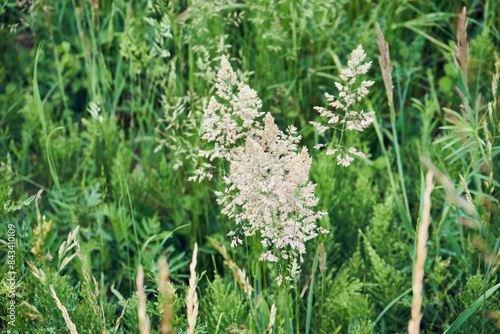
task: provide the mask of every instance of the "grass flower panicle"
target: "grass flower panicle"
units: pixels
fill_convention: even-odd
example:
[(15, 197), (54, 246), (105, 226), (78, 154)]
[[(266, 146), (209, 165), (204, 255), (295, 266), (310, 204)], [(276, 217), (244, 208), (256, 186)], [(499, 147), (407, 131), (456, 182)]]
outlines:
[(217, 96), (212, 96), (206, 109), (204, 123), (205, 132), (202, 138), (208, 142), (214, 142), (214, 149), (200, 152), (200, 154), (211, 161), (216, 158), (228, 158), (228, 150), (240, 139), (244, 138), (250, 132), (260, 126), (256, 120), (263, 114), (259, 110), (262, 105), (262, 101), (257, 97), (257, 92), (244, 83), (238, 83), (236, 75), (229, 63), (227, 57), (222, 56), (221, 63), (221, 67), (218, 73), (218, 81), (216, 85), (216, 95), (223, 101), (218, 101)]
[[(261, 126), (257, 119), (263, 115), (259, 110), (262, 105), (262, 101), (257, 97), (257, 92), (242, 82), (238, 83), (237, 76), (230, 64), (226, 56), (221, 56), (221, 65), (217, 76), (218, 80), (216, 84), (216, 94), (211, 97), (207, 106), (204, 111), (204, 132), (202, 139), (214, 145), (210, 150), (200, 150), (199, 156), (204, 157), (212, 161), (216, 158), (221, 158), (229, 161), (234, 154), (234, 150), (238, 147), (237, 143), (261, 128)], [(196, 170), (195, 175), (188, 178), (189, 181), (201, 181), (205, 178), (212, 179), (212, 174), (209, 170), (211, 166), (206, 163), (203, 167)]]
[[(351, 130), (363, 132), (375, 120), (372, 116), (376, 112), (355, 111), (350, 108), (355, 104), (361, 101), (369, 93), (368, 88), (375, 83), (372, 81), (363, 80), (359, 85), (355, 85), (359, 76), (366, 74), (372, 65), (372, 61), (363, 63), (367, 55), (360, 44), (352, 53), (348, 62), (348, 67), (341, 70), (340, 78), (343, 83), (336, 82), (334, 83), (339, 93), (337, 97), (325, 92), (328, 105), (336, 111), (332, 111), (324, 107), (315, 106), (314, 108), (320, 116), (328, 119), (327, 123), (309, 122), (316, 127), (317, 131), (321, 134), (330, 129), (335, 129), (340, 131)], [(338, 144), (336, 144), (334, 149), (328, 149), (326, 155), (336, 155), (337, 160), (337, 164), (346, 167), (354, 160), (352, 154), (362, 158), (366, 157), (364, 153), (358, 152), (356, 148), (352, 147), (347, 150), (342, 144), (342, 135)], [(319, 144), (314, 147), (319, 148), (326, 146), (325, 144)]]
[(318, 200), (314, 195), (315, 185), (308, 181), (312, 160), (305, 147), (298, 153), (296, 143), (301, 138), (281, 132), (276, 125), (272, 116), (268, 112), (265, 117), (265, 127), (255, 138), (248, 137), (245, 144), (232, 159), (229, 176), (225, 177), (226, 191), (218, 194), (224, 196), (217, 202), (225, 208), (221, 212), (233, 218), (238, 226), (238, 233), (232, 233), (233, 246), (241, 242), (240, 235), (250, 236), (258, 232), (262, 238), (261, 243), (266, 247), (271, 246), (274, 251), (268, 251), (260, 255), (260, 260), (267, 260), (273, 262), (277, 262), (279, 258), (295, 258), (305, 253), (305, 241), (309, 240), (326, 231), (314, 224), (325, 212), (315, 212), (312, 208), (317, 205)]

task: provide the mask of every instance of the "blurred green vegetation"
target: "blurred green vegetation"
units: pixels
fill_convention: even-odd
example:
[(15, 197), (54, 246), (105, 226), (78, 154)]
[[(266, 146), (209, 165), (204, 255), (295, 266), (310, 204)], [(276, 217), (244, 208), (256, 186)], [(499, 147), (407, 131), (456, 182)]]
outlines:
[[(158, 332), (161, 310), (158, 301), (158, 258), (166, 256), (172, 281), (183, 305), (193, 243), (200, 245), (198, 260), (200, 312), (198, 333), (225, 333), (244, 324), (251, 333), (267, 327), (273, 296), (264, 264), (258, 262), (258, 246), (228, 248), (235, 264), (246, 269), (255, 292), (251, 298), (263, 300), (258, 309), (247, 311), (250, 305), (207, 237), (228, 246), (232, 222), (220, 213), (212, 190), (221, 188), (220, 177), (200, 183), (187, 182), (200, 162), (196, 154), (201, 147), (203, 111), (213, 91), (221, 55), (227, 55), (239, 74), (263, 99), (263, 110), (271, 112), (282, 130), (293, 123), (303, 137), (302, 145), (310, 147), (324, 141), (310, 124), (317, 116), (312, 106), (325, 105), (324, 92), (336, 93), (334, 83), (351, 50), (361, 43), (373, 65), (367, 77), (375, 82), (363, 108), (376, 111), (376, 126), (348, 139), (369, 154), (366, 160), (357, 159), (349, 168), (336, 167), (334, 158), (311, 149), (314, 161), (310, 179), (318, 185), (319, 208), (329, 214), (320, 224), (332, 232), (321, 237), (327, 252), (327, 271), (314, 274), (313, 305), (307, 306), (307, 291), (296, 308), (300, 330), (305, 332), (307, 310), (312, 308), (315, 316), (310, 319), (310, 333), (405, 333), (410, 316), (412, 276), (416, 231), (420, 218), (425, 169), (419, 159), (426, 155), (452, 180), (459, 196), (470, 192), (476, 215), (470, 215), (452, 202), (439, 182), (434, 189), (424, 285), (422, 330), (427, 333), (444, 332), (466, 308), (498, 282), (500, 236), (499, 187), (499, 97), (491, 75), (499, 73), (500, 1), (401, 1), (347, 0), (135, 1), (119, 0), (25, 1), (1, 0), (0, 5), (0, 157), (1, 204), (13, 195), (9, 205), (17, 204), (15, 213), (0, 213), (5, 222), (0, 225), (0, 254), (7, 254), (7, 222), (16, 226), (20, 291), (16, 324), (22, 333), (69, 333), (48, 287), (52, 284), (79, 332), (98, 333), (104, 324), (88, 300), (82, 264), (77, 256), (62, 269), (60, 247), (70, 232), (80, 225), (78, 238), (87, 268), (97, 280), (109, 334), (127, 299), (131, 299), (118, 332), (138, 333), (135, 279), (139, 263), (144, 267), (149, 314), (154, 332)], [(497, 333), (500, 329), (499, 293), (495, 293), (457, 330), (461, 333)], [(376, 22), (385, 34), (393, 64), (394, 114), (388, 105), (378, 61)], [(462, 71), (455, 48), (458, 16), (464, 5), (467, 9), (470, 52), (468, 73)], [(310, 241), (297, 293), (309, 284), (318, 243)], [(176, 326), (180, 334), (188, 327), (182, 307), (176, 307)], [(8, 302), (2, 285), (0, 323), (7, 329), (5, 307)], [(34, 276), (27, 261), (46, 273), (45, 281)], [(43, 189), (35, 205), (27, 199)], [(8, 269), (2, 255), (2, 277)]]

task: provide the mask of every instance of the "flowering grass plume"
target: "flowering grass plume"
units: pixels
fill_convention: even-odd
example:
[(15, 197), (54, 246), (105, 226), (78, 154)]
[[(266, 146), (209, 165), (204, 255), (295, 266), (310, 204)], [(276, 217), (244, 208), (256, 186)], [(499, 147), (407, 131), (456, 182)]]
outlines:
[[(306, 252), (304, 243), (322, 233), (328, 232), (314, 223), (326, 213), (313, 211), (319, 200), (314, 195), (316, 185), (308, 181), (312, 160), (306, 147), (299, 150), (297, 144), (301, 139), (292, 125), (285, 133), (278, 128), (271, 114), (267, 113), (261, 122), (262, 114), (259, 110), (262, 104), (255, 91), (243, 83), (237, 83), (237, 78), (226, 57), (222, 57), (221, 66), (218, 76), (217, 90), (216, 95), (224, 102), (219, 102), (216, 97), (212, 97), (205, 111), (205, 133), (203, 138), (209, 142), (214, 142), (214, 148), (199, 153), (211, 161), (216, 158), (221, 158), (229, 162), (229, 172), (223, 176), (225, 191), (216, 193), (219, 197), (218, 202), (223, 208), (221, 212), (234, 220), (237, 228), (228, 234), (232, 237), (232, 247), (243, 243), (242, 236), (258, 235), (265, 250), (260, 257), (261, 261), (279, 262), (280, 259), (290, 259), (290, 264), (285, 279), (290, 279), (298, 273), (297, 260), (303, 261), (302, 255)], [(193, 180), (206, 178), (210, 173), (199, 170)], [(277, 280), (280, 285), (283, 279), (280, 274)]]
[(288, 135), (279, 130), (274, 121), (273, 117), (268, 113), (265, 117), (264, 129), (253, 138), (248, 137), (245, 144), (232, 159), (229, 175), (222, 178), (226, 184), (226, 189), (224, 193), (217, 193), (221, 198), (217, 202), (225, 208), (221, 212), (234, 219), (237, 225), (236, 231), (229, 233), (233, 237), (232, 246), (242, 242), (240, 235), (250, 236), (259, 233), (264, 247), (271, 246), (272, 250), (267, 251), (260, 256), (260, 260), (266, 260), (277, 263), (279, 258), (296, 258), (306, 252), (304, 242), (315, 237), (323, 230), (315, 225), (315, 221), (322, 216), (323, 212), (314, 212), (312, 208), (317, 205), (318, 200), (314, 195), (315, 185), (308, 181), (312, 160), (305, 147), (298, 153), (296, 143), (301, 138), (293, 136), (295, 130), (291, 128)]
[[(343, 131), (350, 130), (363, 132), (375, 120), (371, 117), (376, 113), (372, 112), (357, 111), (350, 108), (356, 103), (361, 101), (369, 93), (368, 88), (375, 82), (363, 80), (360, 84), (356, 84), (359, 76), (367, 73), (373, 62), (363, 62), (367, 55), (360, 44), (356, 49), (352, 51), (347, 67), (342, 70), (340, 76), (342, 83), (335, 82), (335, 85), (339, 92), (338, 97), (325, 93), (325, 96), (330, 105), (334, 110), (332, 111), (326, 108), (317, 106), (313, 108), (323, 117), (328, 119), (326, 124), (315, 122), (311, 122), (317, 129), (320, 134), (330, 129), (335, 129), (341, 131), (341, 136), (338, 144), (335, 144), (333, 149), (328, 149), (326, 155), (336, 155), (337, 160), (337, 164), (346, 167), (354, 160), (353, 155), (358, 156), (362, 158), (366, 158), (365, 154), (352, 147), (348, 149), (342, 145)], [(314, 147), (319, 148), (329, 144), (320, 144)]]

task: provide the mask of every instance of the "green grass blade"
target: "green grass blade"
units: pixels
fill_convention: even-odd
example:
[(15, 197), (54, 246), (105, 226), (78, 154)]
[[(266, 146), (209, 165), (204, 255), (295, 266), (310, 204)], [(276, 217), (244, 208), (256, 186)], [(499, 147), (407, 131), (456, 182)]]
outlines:
[(378, 323), (389, 309), (405, 296), (413, 290), (410, 288), (409, 288), (400, 295), (397, 297), (386, 306), (383, 311), (379, 314), (377, 318), (375, 319), (374, 324)]
[(48, 136), (47, 131), (46, 122), (39, 90), (37, 79), (37, 67), (39, 55), (42, 49), (42, 45), (40, 45), (37, 50), (33, 75), (33, 91), (35, 106), (39, 114), (46, 146), (46, 157), (52, 179), (59, 190), (61, 190), (61, 188), (55, 166), (50, 149), (50, 138), (54, 133), (60, 129), (63, 129), (63, 127), (59, 127), (55, 129), (54, 128)]
[(314, 290), (315, 275), (318, 263), (319, 253), (319, 244), (318, 244), (312, 268), (312, 273), (310, 286), (308, 295), (306, 317), (306, 323), (305, 334), (309, 334), (310, 332), (311, 321), (312, 311), (312, 305)]

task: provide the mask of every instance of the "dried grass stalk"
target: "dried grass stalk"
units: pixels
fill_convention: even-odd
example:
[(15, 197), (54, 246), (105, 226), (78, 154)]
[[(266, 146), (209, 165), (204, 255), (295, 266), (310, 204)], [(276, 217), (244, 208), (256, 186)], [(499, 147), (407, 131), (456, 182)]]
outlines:
[(460, 13), (457, 29), (457, 37), (456, 35), (457, 40), (456, 49), (458, 56), (462, 72), (463, 79), (466, 87), (468, 87), (468, 80), (467, 75), (468, 77), (469, 57), (469, 43), (467, 39), (467, 27), (468, 21), (466, 17), (466, 7), (463, 7), (461, 14)]
[(162, 257), (159, 262), (159, 281), (158, 283), (160, 292), (162, 295), (162, 318), (160, 328), (160, 332), (163, 334), (170, 334), (174, 333), (173, 328), (173, 315), (174, 311), (173, 308), (173, 294), (172, 287), (168, 285), (169, 277), (169, 272), (166, 259)]
[(190, 273), (191, 273), (189, 281), (189, 287), (188, 294), (186, 300), (188, 319), (189, 328), (188, 329), (187, 334), (194, 334), (195, 324), (196, 326), (196, 321), (198, 313), (198, 302), (196, 290), (196, 270), (195, 270), (197, 262), (197, 257), (196, 259), (198, 248), (196, 243), (195, 243), (193, 252), (193, 256), (192, 261), (190, 265)]
[(124, 306), (121, 314), (117, 320), (115, 325), (114, 332), (114, 333), (118, 333), (117, 332), (120, 326), (121, 320), (123, 318), (124, 314), (129, 302), (129, 300), (127, 300)]
[(69, 328), (71, 334), (78, 334), (77, 330), (75, 325), (70, 318), (67, 310), (63, 304), (62, 306), (62, 304), (57, 296), (53, 285), (50, 285), (50, 289), (52, 297), (53, 297), (56, 302), (57, 305), (60, 310), (68, 328)]
[(426, 177), (426, 186), (424, 191), (422, 216), (418, 231), (417, 244), (417, 257), (414, 264), (413, 279), (413, 284), (412, 288), (413, 292), (413, 297), (411, 313), (411, 319), (408, 325), (408, 334), (420, 334), (420, 324), (422, 316), (421, 310), (424, 272), (424, 267), (427, 254), (426, 245), (428, 237), (428, 231), (430, 223), (431, 194), (434, 187), (433, 180), (433, 174), (432, 170), (428, 170)]
[(144, 275), (143, 270), (141, 265), (139, 265), (138, 270), (136, 281), (136, 286), (138, 294), (138, 313), (139, 329), (141, 334), (150, 334), (150, 324), (149, 320), (147, 316), (146, 307), (147, 299), (146, 295), (144, 291)]
[(461, 208), (465, 211), (471, 216), (475, 216), (475, 206), (464, 198), (464, 197), (456, 195), (455, 187), (449, 177), (442, 173), (432, 162), (428, 157), (422, 157), (421, 160), (428, 170), (432, 171), (435, 178), (440, 183), (445, 187), (447, 194), (447, 199), (454, 204)]
[(211, 238), (209, 239), (213, 246), (217, 249), (224, 259), (223, 264), (227, 266), (233, 273), (233, 276), (239, 284), (240, 288), (249, 295), (252, 293), (253, 289), (249, 282), (249, 278), (247, 277), (244, 269), (240, 269), (231, 259), (229, 255), (225, 246), (221, 245)]

